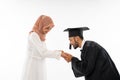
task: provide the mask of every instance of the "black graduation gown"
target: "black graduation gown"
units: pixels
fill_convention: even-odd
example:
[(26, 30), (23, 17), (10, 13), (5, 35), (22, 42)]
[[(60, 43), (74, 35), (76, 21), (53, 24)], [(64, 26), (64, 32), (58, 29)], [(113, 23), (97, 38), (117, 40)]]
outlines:
[(86, 41), (84, 45), (82, 50), (81, 51), (81, 60), (77, 59), (79, 58), (73, 57), (71, 63), (73, 72), (76, 78), (77, 77), (85, 76), (85, 80), (120, 80), (120, 77), (117, 69), (115, 65), (105, 49), (95, 42), (91, 41)]

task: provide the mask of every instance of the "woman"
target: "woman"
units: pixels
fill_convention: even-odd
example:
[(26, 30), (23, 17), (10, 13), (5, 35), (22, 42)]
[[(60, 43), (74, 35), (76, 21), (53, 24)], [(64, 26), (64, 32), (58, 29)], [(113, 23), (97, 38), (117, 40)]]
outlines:
[(33, 27), (32, 31), (29, 33), (28, 42), (28, 48), (27, 53), (28, 51), (28, 56), (25, 69), (23, 80), (46, 80), (46, 71), (45, 62), (45, 58), (54, 58), (58, 59), (62, 56), (63, 57), (65, 57), (65, 54), (63, 53), (64, 52), (59, 50), (51, 51), (46, 48), (45, 39), (46, 35), (54, 26), (54, 24), (52, 20), (49, 16), (43, 15), (41, 15), (37, 20), (34, 26)]

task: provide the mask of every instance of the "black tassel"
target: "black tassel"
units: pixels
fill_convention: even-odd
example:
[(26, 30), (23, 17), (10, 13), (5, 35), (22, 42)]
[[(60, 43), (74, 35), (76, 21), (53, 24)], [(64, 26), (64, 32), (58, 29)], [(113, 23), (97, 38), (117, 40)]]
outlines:
[(71, 49), (71, 43), (69, 46), (69, 49)]

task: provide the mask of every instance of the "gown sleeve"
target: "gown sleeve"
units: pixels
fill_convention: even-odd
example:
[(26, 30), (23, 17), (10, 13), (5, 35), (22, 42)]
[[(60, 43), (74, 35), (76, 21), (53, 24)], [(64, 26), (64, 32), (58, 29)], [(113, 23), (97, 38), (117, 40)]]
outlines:
[(74, 57), (72, 58), (72, 62), (71, 63), (73, 72), (75, 76), (75, 77), (79, 77), (88, 75), (94, 70), (96, 58), (97, 58), (97, 50), (98, 52), (97, 48), (93, 47), (91, 47), (87, 48), (87, 51), (85, 51), (85, 54), (84, 52), (81, 54), (85, 55), (81, 57), (81, 60), (77, 59), (79, 58)]
[(48, 57), (49, 58), (53, 58), (60, 59), (61, 55), (61, 51), (57, 50), (53, 50), (52, 52), (52, 50), (48, 50), (47, 47), (46, 48), (44, 43), (44, 47), (42, 43), (42, 42), (37, 34), (38, 33), (33, 32), (29, 35), (31, 36), (29, 37), (31, 42), (37, 50), (39, 53), (40, 57), (44, 58)]
[[(74, 57), (72, 59), (71, 66), (72, 64), (72, 69), (75, 76), (76, 77), (80, 77), (85, 75), (80, 71), (78, 67), (79, 67), (82, 62), (82, 60), (81, 62), (78, 58)], [(77, 64), (78, 64), (78, 65), (77, 66)]]

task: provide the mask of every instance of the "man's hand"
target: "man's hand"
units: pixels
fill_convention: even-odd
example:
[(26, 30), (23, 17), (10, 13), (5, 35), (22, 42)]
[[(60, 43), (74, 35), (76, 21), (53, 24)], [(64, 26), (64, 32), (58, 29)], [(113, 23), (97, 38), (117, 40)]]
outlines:
[(63, 50), (61, 55), (67, 62), (71, 62), (71, 60), (73, 56), (70, 54), (66, 52), (63, 52)]

